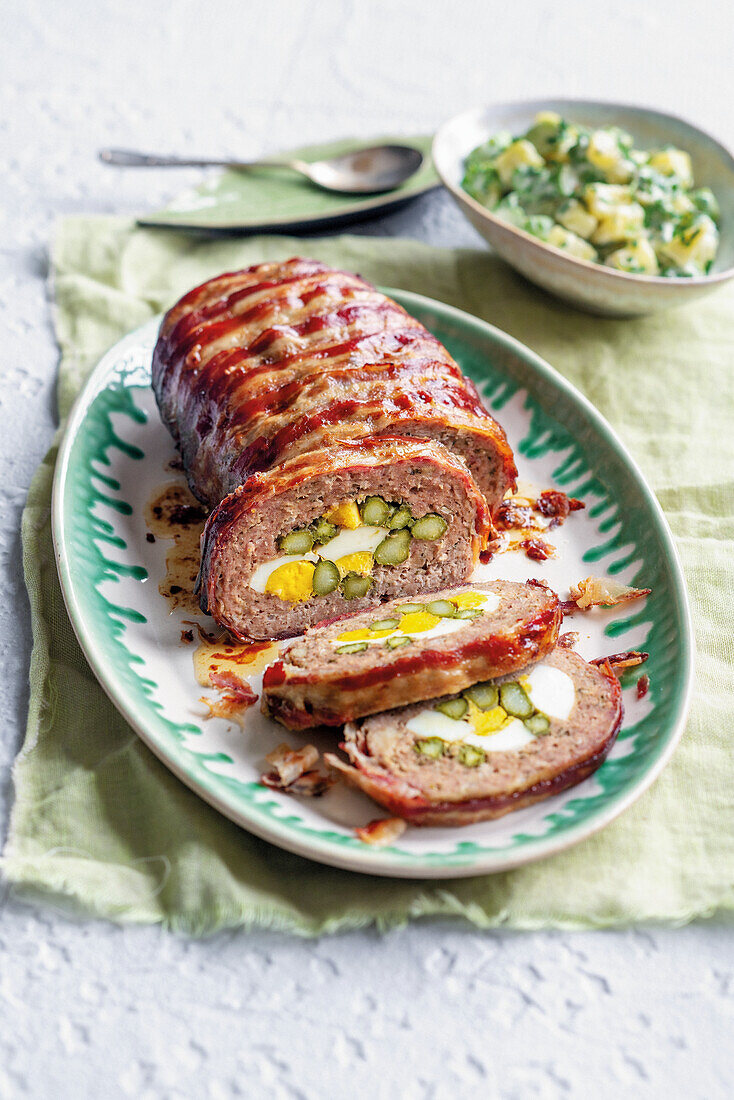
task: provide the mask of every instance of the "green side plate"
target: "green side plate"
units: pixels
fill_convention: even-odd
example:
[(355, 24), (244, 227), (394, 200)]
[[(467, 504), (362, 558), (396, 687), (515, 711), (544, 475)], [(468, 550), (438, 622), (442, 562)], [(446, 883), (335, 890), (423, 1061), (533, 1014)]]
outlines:
[(269, 168), (257, 173), (247, 173), (228, 170), (214, 176), (198, 187), (179, 196), (163, 210), (142, 216), (137, 221), (142, 226), (156, 228), (174, 228), (181, 231), (255, 233), (267, 229), (271, 231), (319, 230), (365, 219), (397, 208), (440, 184), (431, 156), (432, 136), (383, 136), (364, 141), (344, 140), (291, 150), (280, 155), (311, 161), (338, 155), (385, 142), (411, 145), (423, 152), (425, 159), (420, 169), (401, 186), (387, 193), (369, 196), (341, 195), (324, 191), (288, 169)]

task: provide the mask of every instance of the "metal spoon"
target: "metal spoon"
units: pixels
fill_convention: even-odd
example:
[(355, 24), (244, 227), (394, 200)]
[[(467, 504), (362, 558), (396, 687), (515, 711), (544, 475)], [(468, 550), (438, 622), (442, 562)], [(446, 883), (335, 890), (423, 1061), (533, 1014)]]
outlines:
[(308, 162), (298, 159), (282, 159), (276, 158), (247, 162), (218, 159), (152, 155), (117, 149), (102, 149), (98, 155), (105, 164), (126, 167), (225, 167), (239, 171), (252, 171), (273, 168), (288, 168), (300, 173), (321, 188), (332, 192), (369, 194), (393, 190), (415, 173), (422, 165), (425, 156), (413, 146), (387, 144), (362, 149), (325, 160)]

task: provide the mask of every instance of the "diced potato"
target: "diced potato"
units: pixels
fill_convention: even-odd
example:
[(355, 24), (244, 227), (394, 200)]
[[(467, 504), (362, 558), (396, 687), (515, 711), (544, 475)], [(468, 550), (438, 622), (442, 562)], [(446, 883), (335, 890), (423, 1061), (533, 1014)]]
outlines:
[(613, 184), (593, 183), (587, 185), (584, 190), (584, 200), (591, 213), (598, 218), (602, 218), (608, 215), (614, 207), (632, 202), (632, 193), (629, 187)]
[(586, 154), (587, 160), (595, 167), (605, 174), (610, 183), (617, 184), (625, 183), (631, 179), (633, 166), (627, 159), (619, 144), (618, 137), (606, 130), (596, 130), (591, 135)]
[(561, 117), (558, 113), (551, 111), (539, 111), (535, 117), (535, 124), (546, 124), (558, 127), (562, 121)]
[(594, 245), (609, 244), (630, 239), (638, 235), (643, 227), (644, 223), (644, 208), (638, 203), (631, 202), (613, 208), (609, 214), (601, 219), (597, 228), (592, 235), (591, 239)]
[(579, 131), (577, 127), (567, 125), (552, 148), (545, 154), (548, 161), (556, 163), (568, 163), (570, 150), (576, 145), (579, 139)]
[(719, 235), (715, 223), (706, 215), (701, 215), (690, 227), (677, 231), (670, 242), (662, 242), (658, 247), (658, 254), (660, 258), (673, 264), (678, 268), (695, 274), (705, 272), (708, 265), (715, 257), (718, 245)]
[(645, 237), (640, 236), (624, 247), (615, 251), (609, 255), (605, 261), (605, 265), (624, 271), (640, 274), (654, 275), (659, 273), (658, 261), (654, 250), (649, 240)]
[(649, 161), (650, 166), (667, 176), (675, 176), (686, 187), (691, 187), (693, 183), (693, 174), (690, 156), (685, 151), (673, 148), (669, 148), (652, 154)]
[(559, 225), (555, 225), (549, 233), (546, 239), (548, 243), (578, 258), (589, 260), (597, 260), (596, 250), (586, 241), (581, 237)]
[(694, 202), (685, 194), (682, 193), (678, 194), (674, 194), (670, 201), (671, 208), (676, 215), (680, 215), (692, 212), (696, 209)]
[(598, 224), (598, 219), (585, 208), (582, 204), (573, 198), (559, 208), (557, 220), (568, 230), (585, 239), (590, 238)]
[(536, 114), (534, 125), (528, 130), (526, 137), (536, 148), (541, 155), (550, 163), (566, 163), (569, 159), (569, 152), (577, 142), (579, 137), (579, 132), (576, 126), (568, 125), (556, 112), (546, 111)]
[(524, 138), (514, 142), (496, 158), (495, 165), (503, 184), (508, 187), (511, 185), (514, 171), (520, 166), (529, 165), (536, 168), (544, 167), (544, 161), (532, 143)]

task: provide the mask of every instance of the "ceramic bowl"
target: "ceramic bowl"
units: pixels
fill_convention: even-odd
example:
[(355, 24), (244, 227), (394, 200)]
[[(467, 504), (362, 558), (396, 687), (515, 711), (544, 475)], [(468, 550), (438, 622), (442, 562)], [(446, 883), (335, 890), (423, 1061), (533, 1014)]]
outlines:
[[(468, 219), (498, 254), (533, 283), (584, 310), (607, 316), (638, 316), (683, 304), (702, 296), (734, 276), (734, 159), (729, 151), (711, 136), (680, 118), (645, 108), (583, 100), (545, 99), (494, 105), (465, 112), (444, 123), (433, 142), (433, 158), (440, 177)], [(598, 128), (615, 123), (632, 134), (638, 147), (645, 149), (671, 144), (686, 150), (691, 155), (696, 185), (711, 187), (721, 207), (720, 248), (711, 272), (706, 276), (679, 278), (635, 275), (572, 257), (498, 218), (461, 188), (465, 158), (474, 148), (502, 129), (521, 134), (532, 124), (535, 114), (543, 109), (555, 111), (571, 121)]]

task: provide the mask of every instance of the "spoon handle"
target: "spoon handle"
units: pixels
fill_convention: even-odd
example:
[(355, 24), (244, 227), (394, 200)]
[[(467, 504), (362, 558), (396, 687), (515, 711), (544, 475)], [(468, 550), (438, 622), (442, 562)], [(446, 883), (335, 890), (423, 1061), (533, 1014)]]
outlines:
[(106, 148), (99, 151), (99, 157), (102, 162), (111, 166), (132, 167), (208, 167), (212, 166), (233, 168), (243, 170), (267, 167), (296, 167), (291, 162), (276, 160), (241, 162), (226, 159), (208, 158), (194, 158), (174, 156), (163, 156), (113, 148)]

